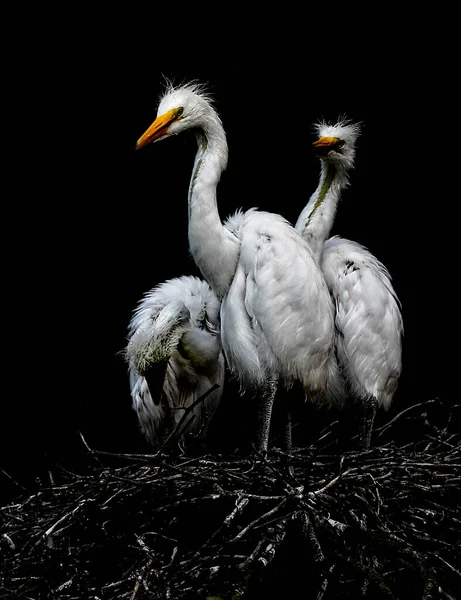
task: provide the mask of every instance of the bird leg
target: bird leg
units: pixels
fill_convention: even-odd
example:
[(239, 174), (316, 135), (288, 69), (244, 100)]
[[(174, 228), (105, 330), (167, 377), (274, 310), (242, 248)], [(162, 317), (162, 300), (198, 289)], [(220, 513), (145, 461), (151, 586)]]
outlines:
[(361, 428), (361, 446), (362, 450), (369, 450), (371, 443), (372, 432), (377, 409), (377, 398), (370, 398), (363, 402), (362, 430)]
[(288, 480), (294, 478), (294, 467), (290, 464), (292, 447), (292, 414), (291, 410), (287, 407), (285, 412), (284, 435), (284, 449), (286, 453), (285, 461), (285, 465), (287, 472), (287, 476)]
[(277, 389), (277, 380), (268, 380), (261, 389), (259, 400), (258, 429), (257, 444), (257, 451), (263, 455), (267, 455), (272, 410)]
[(290, 453), (292, 449), (292, 415), (291, 411), (287, 409), (285, 415), (285, 420), (284, 443), (284, 448), (287, 453)]

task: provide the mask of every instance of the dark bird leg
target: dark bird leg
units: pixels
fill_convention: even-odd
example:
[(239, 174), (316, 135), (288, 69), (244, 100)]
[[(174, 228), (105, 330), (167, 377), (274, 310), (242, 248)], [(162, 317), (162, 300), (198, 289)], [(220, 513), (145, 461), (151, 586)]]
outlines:
[(361, 450), (369, 450), (371, 443), (372, 432), (377, 409), (377, 398), (369, 398), (363, 402), (363, 414), (362, 418), (361, 441)]
[(285, 415), (285, 420), (284, 443), (284, 449), (288, 454), (291, 453), (292, 447), (292, 413), (290, 409), (287, 409)]
[(259, 397), (258, 430), (257, 443), (256, 447), (258, 452), (264, 455), (267, 455), (272, 410), (277, 390), (277, 380), (270, 380), (265, 383), (260, 393)]
[(289, 463), (291, 462), (292, 442), (292, 412), (290, 407), (286, 407), (285, 415), (284, 432), (284, 449), (286, 454), (285, 461), (285, 467), (287, 471), (287, 479), (290, 480), (290, 477), (294, 482), (294, 471), (293, 466)]

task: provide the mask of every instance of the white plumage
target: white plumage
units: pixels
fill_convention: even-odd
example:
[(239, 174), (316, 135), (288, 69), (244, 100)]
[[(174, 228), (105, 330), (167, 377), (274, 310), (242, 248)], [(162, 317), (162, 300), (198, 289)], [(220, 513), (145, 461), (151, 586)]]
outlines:
[(326, 283), (309, 246), (288, 222), (279, 215), (252, 209), (236, 213), (222, 224), (217, 205), (216, 192), (221, 175), (227, 164), (228, 150), (226, 136), (220, 119), (204, 89), (193, 83), (176, 87), (169, 85), (159, 104), (157, 118), (137, 142), (137, 147), (192, 129), (195, 133), (198, 147), (189, 188), (189, 244), (192, 255), (203, 276), (221, 300), (221, 331), (223, 348), (231, 372), (237, 376), (245, 388), (258, 390), (262, 398), (260, 431), (258, 435), (259, 449), (265, 453), (267, 448), (271, 411), (278, 380), (287, 386), (295, 379), (300, 381), (309, 396), (324, 394), (331, 400), (340, 393), (340, 382), (334, 351), (334, 310)]
[(319, 123), (316, 127), (318, 138), (313, 147), (320, 156), (321, 168), (319, 184), (297, 220), (296, 228), (312, 248), (319, 262), (335, 304), (336, 342), (337, 354), (350, 396), (361, 401), (365, 409), (365, 420), (362, 441), (364, 447), (369, 448), (372, 427), (377, 407), (389, 408), (401, 374), (403, 324), (399, 301), (392, 285), (389, 273), (385, 266), (363, 246), (353, 241), (334, 236), (329, 239), (341, 193), (349, 185), (349, 172), (354, 166), (356, 141), (361, 127), (342, 118), (337, 124)]
[(128, 364), (133, 407), (137, 414), (141, 430), (149, 442), (157, 447), (170, 434), (184, 416), (184, 409), (190, 406), (215, 385), (220, 386), (193, 408), (181, 425), (176, 441), (184, 440), (190, 434), (203, 438), (222, 396), (225, 376), (225, 364), (221, 346), (219, 317), (220, 303), (207, 283), (199, 278), (190, 275), (167, 280), (147, 292), (135, 310), (129, 325), (129, 338), (125, 353)]

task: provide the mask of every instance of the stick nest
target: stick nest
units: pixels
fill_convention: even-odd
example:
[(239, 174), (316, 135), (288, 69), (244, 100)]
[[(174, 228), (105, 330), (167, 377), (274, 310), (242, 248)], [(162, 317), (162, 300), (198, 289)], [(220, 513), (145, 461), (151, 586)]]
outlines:
[(80, 475), (62, 468), (61, 483), (41, 488), (37, 493), (2, 507), (0, 598), (73, 600), (78, 599), (180, 600), (218, 598), (226, 600), (295, 597), (322, 599), (353, 598), (460, 599), (461, 581), (461, 520), (459, 513), (461, 470), (460, 433), (452, 426), (458, 405), (450, 409), (443, 427), (429, 426), (420, 438), (404, 445), (384, 441), (394, 426), (438, 401), (432, 400), (407, 409), (375, 433), (374, 447), (366, 452), (332, 450), (332, 429), (327, 428), (312, 447), (295, 449), (288, 455), (273, 448), (266, 457), (228, 457), (206, 454), (196, 456), (161, 453), (129, 455), (114, 454), (88, 449), (88, 470)]

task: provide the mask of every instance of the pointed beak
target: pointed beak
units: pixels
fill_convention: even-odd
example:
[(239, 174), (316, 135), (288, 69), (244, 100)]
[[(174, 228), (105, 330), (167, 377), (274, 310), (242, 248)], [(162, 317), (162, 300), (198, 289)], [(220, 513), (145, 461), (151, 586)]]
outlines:
[(316, 154), (323, 155), (327, 154), (331, 150), (339, 143), (339, 139), (335, 137), (325, 136), (321, 137), (313, 143), (313, 149)]
[(150, 143), (159, 139), (167, 134), (170, 126), (177, 118), (177, 110), (173, 109), (157, 117), (153, 123), (150, 126), (136, 142), (136, 148), (137, 150)]

